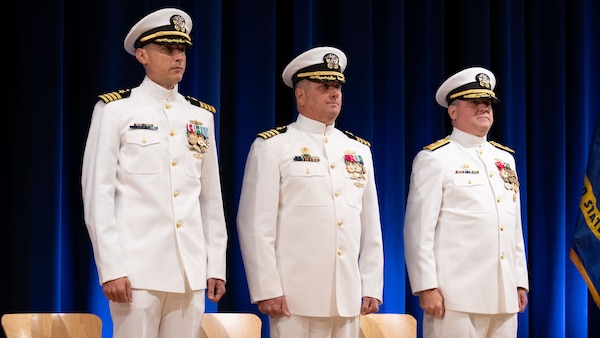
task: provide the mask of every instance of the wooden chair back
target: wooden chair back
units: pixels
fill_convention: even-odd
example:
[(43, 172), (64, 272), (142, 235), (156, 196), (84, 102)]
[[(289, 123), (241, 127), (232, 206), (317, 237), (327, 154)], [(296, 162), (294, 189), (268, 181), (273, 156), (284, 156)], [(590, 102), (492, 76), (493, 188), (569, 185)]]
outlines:
[(10, 313), (2, 315), (1, 322), (6, 338), (102, 338), (102, 321), (97, 315), (90, 313)]
[(417, 338), (417, 321), (412, 315), (408, 314), (382, 313), (372, 313), (374, 314), (362, 315), (360, 317), (360, 338)]
[(205, 313), (202, 320), (200, 338), (261, 338), (262, 322), (258, 315), (251, 313), (222, 313)]

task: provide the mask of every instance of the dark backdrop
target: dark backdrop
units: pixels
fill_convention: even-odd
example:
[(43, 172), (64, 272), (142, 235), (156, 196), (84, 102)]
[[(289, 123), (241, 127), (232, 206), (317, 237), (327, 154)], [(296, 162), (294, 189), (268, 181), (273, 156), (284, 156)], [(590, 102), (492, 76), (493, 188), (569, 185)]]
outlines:
[(478, 65), (491, 68), (498, 78), (496, 91), (500, 99), (491, 138), (515, 149), (522, 190), (524, 225), (531, 281), (530, 304), (520, 318), (519, 337), (586, 337), (600, 334), (599, 314), (582, 279), (568, 257), (587, 158), (587, 150), (600, 115), (593, 98), (600, 96), (600, 70), (595, 58), (600, 53), (600, 2), (589, 0), (454, 0), (395, 0), (351, 1), (287, 0), (77, 1), (34, 1), (15, 2), (3, 11), (4, 55), (3, 87), (9, 98), (4, 102), (5, 127), (5, 201), (2, 205), (5, 222), (1, 233), (2, 267), (0, 312), (61, 311), (91, 311), (103, 317), (105, 337), (109, 337), (112, 326), (105, 301), (100, 289), (83, 219), (80, 191), (80, 173), (82, 153), (93, 106), (98, 94), (140, 84), (144, 69), (123, 48), (123, 39), (132, 24), (150, 11), (166, 6), (179, 6), (192, 15), (194, 47), (188, 53), (188, 69), (179, 91), (215, 105), (225, 208), (229, 229), (228, 292), (218, 306), (209, 305), (208, 311), (258, 311), (249, 301), (234, 223), (246, 153), (256, 133), (295, 119), (292, 91), (282, 84), (280, 73), (291, 57), (312, 46), (325, 44), (339, 47), (348, 54), (344, 103), (338, 126), (372, 142), (380, 201), (385, 250), (385, 282), (383, 312), (412, 313), (421, 323), (421, 312), (407, 285), (403, 253), (402, 230), (406, 192), (412, 157), (423, 146), (445, 136), (450, 128), (443, 109), (435, 104), (434, 93), (444, 78), (467, 66)]

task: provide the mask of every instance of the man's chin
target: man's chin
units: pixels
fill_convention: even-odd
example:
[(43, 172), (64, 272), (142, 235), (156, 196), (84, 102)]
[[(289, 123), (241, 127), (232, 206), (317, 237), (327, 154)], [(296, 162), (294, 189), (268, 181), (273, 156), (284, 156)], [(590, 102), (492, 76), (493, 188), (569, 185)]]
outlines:
[(172, 81), (178, 83), (182, 81), (183, 77), (183, 74), (175, 74), (171, 76)]

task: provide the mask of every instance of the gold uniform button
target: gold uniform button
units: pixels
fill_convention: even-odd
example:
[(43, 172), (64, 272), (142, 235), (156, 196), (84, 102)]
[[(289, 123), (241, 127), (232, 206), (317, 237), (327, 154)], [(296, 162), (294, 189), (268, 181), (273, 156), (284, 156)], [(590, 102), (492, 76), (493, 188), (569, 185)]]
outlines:
[(311, 173), (310, 169), (308, 169), (305, 171), (306, 174), (310, 174)]
[(147, 142), (145, 138), (142, 138), (141, 141), (141, 143), (146, 143)]
[(501, 232), (504, 231), (504, 227), (502, 226), (500, 226), (500, 230)]
[(340, 220), (337, 222), (338, 226), (342, 226), (343, 225), (343, 221), (341, 220)]
[(481, 150), (479, 150), (479, 154), (482, 155), (483, 153), (483, 151)]
[(337, 190), (334, 195), (336, 196), (334, 197), (339, 197), (340, 195), (340, 194)]
[(494, 174), (490, 172), (489, 175), (490, 179), (491, 178), (495, 175)]
[(328, 139), (326, 136), (324, 139), (325, 144), (326, 143), (328, 143)]
[(180, 221), (179, 220), (176, 224), (177, 229), (178, 228), (181, 228), (182, 226), (182, 222)]
[(336, 167), (334, 163), (333, 162), (330, 166), (331, 169), (335, 169), (335, 167)]
[(170, 136), (174, 136), (175, 135), (175, 131), (174, 130), (170, 130)]
[(167, 103), (165, 106), (166, 109), (170, 109), (171, 107), (171, 105)]
[(497, 199), (497, 203), (500, 203), (501, 202), (501, 198), (498, 197)]
[(175, 160), (173, 160), (171, 164), (172, 166), (176, 166), (177, 165), (177, 161)]
[(501, 254), (500, 257), (501, 260), (505, 259), (504, 258), (504, 254)]
[(178, 191), (175, 191), (173, 194), (174, 197), (178, 197), (179, 193)]
[(338, 250), (337, 253), (338, 256), (341, 256), (342, 254), (342, 250)]

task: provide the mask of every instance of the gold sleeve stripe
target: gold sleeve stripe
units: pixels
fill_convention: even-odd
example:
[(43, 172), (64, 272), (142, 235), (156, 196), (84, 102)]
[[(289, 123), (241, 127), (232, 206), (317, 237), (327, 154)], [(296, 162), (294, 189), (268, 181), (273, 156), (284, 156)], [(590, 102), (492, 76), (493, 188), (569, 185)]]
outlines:
[(370, 147), (371, 146), (370, 142), (359, 137), (356, 137), (356, 140)]
[(199, 100), (195, 98), (190, 96), (186, 96), (186, 99), (192, 104), (201, 108), (210, 111), (208, 112), (216, 113), (216, 108), (213, 106), (204, 102), (200, 101)]
[(489, 143), (498, 148), (502, 149), (511, 153), (515, 153), (516, 152), (512, 149), (508, 147), (494, 141), (490, 141)]
[(107, 93), (99, 95), (97, 96), (105, 103), (107, 103), (118, 100), (120, 99), (129, 97), (131, 93), (131, 89), (123, 89), (121, 90)]
[(263, 139), (267, 139), (285, 132), (287, 131), (287, 126), (281, 126), (283, 127), (278, 127), (274, 129), (268, 130), (257, 134), (257, 136), (263, 138)]
[(428, 145), (422, 148), (425, 149), (433, 151), (441, 147), (450, 143), (450, 139), (447, 137), (443, 139), (441, 139)]
[(348, 137), (353, 139), (357, 141), (370, 147), (371, 146), (370, 142), (362, 138), (355, 135), (351, 132), (347, 131), (344, 131), (344, 132)]

